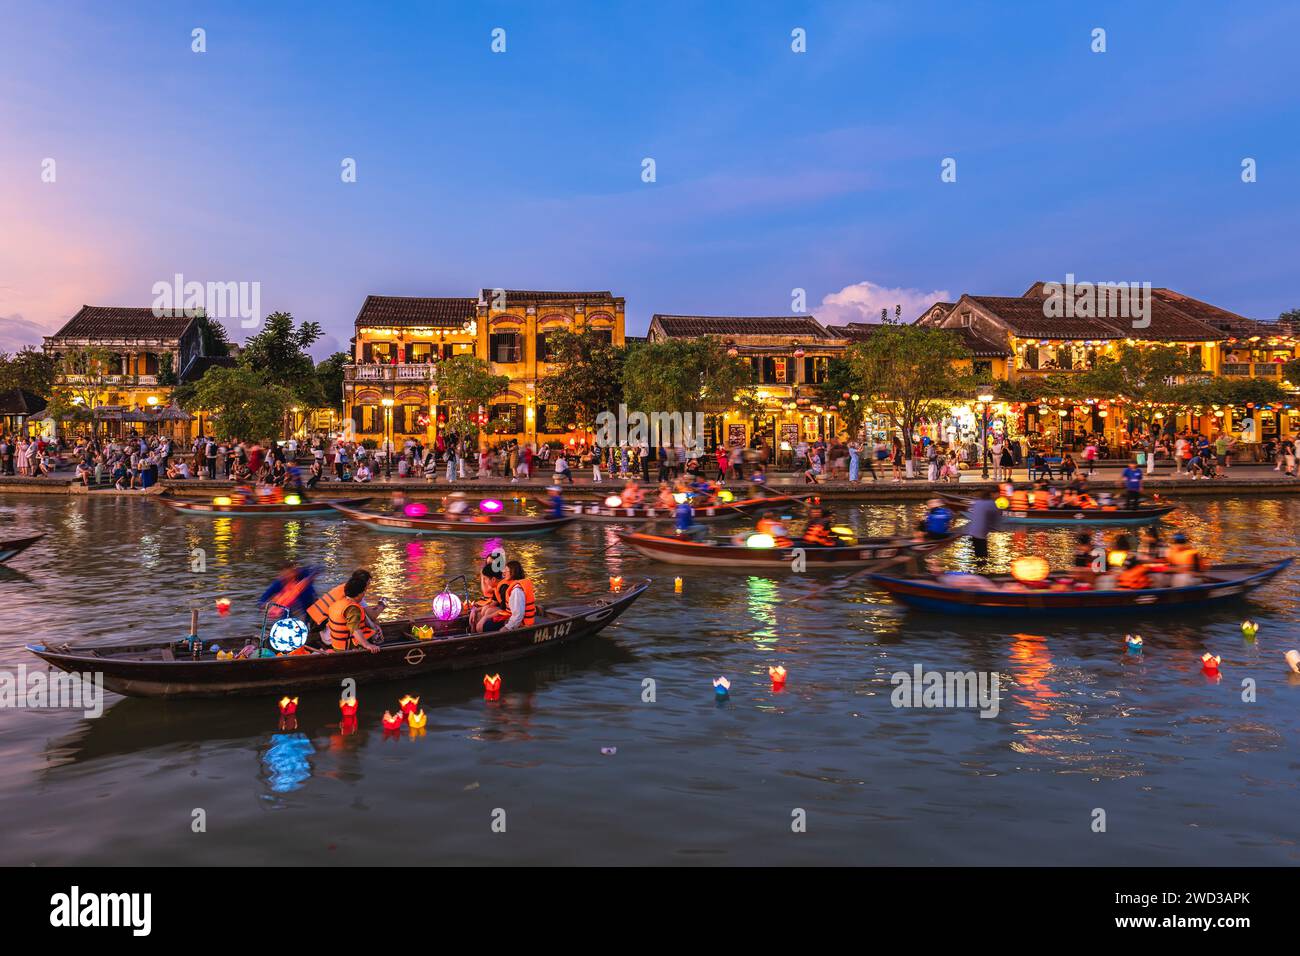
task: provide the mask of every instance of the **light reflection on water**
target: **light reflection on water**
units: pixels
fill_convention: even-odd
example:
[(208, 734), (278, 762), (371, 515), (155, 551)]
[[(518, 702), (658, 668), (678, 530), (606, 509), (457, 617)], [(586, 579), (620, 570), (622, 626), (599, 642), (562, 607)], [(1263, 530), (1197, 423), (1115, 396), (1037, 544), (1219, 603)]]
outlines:
[[(1041, 624), (906, 614), (862, 582), (827, 590), (828, 577), (771, 578), (720, 568), (670, 568), (621, 549), (612, 524), (503, 543), (535, 575), (542, 603), (604, 596), (610, 576), (655, 577), (655, 587), (617, 627), (584, 645), (502, 667), (502, 699), (484, 702), (480, 673), (456, 673), (361, 689), (357, 727), (342, 725), (335, 693), (303, 694), (294, 731), (278, 731), (274, 699), (167, 703), (113, 698), (98, 721), (64, 711), (0, 710), (0, 863), (467, 862), (1294, 863), (1295, 731), (1300, 678), (1286, 671), (1281, 653), (1298, 645), (1294, 568), (1251, 605), (1202, 614)], [(10, 626), (0, 644), (0, 665), (30, 664), (24, 641), (118, 642), (179, 637), (188, 630), (188, 607), (199, 607), (204, 635), (256, 628), (254, 600), (285, 559), (320, 565), (326, 587), (364, 564), (395, 614), (423, 610), (449, 577), (474, 570), (485, 542), (384, 535), (334, 519), (180, 519), (139, 498), (30, 498), (0, 500), (0, 537), (42, 530), (48, 537), (0, 572)], [(1294, 551), (1300, 501), (1190, 499), (1165, 527), (1185, 531), (1217, 560), (1279, 558)], [(997, 671), (1002, 677), (1001, 714), (893, 708), (890, 675), (919, 663), (929, 669)], [(1068, 531), (1019, 530), (994, 537), (990, 563), (999, 570), (1026, 550), (1066, 561), (1071, 543)], [(902, 533), (915, 519), (917, 506), (837, 506), (841, 520), (862, 534)], [(383, 735), (378, 718), (404, 692), (418, 694), (430, 721), (424, 736)], [(203, 806), (222, 839), (196, 840), (188, 829), (191, 809)], [(1198, 656), (1208, 648), (1224, 657), (1219, 682), (1201, 675)], [(492, 836), (488, 815), (500, 806), (510, 814), (509, 842)], [(970, 564), (970, 546), (965, 541), (942, 555), (949, 567)], [(788, 687), (774, 692), (766, 669), (779, 662), (790, 670)], [(733, 681), (728, 701), (717, 705), (710, 681), (721, 673)], [(1245, 643), (1238, 625), (1246, 614), (1262, 624), (1256, 644)], [(793, 807), (808, 810), (809, 832), (790, 838)], [(1124, 633), (1144, 635), (1144, 655), (1125, 654)], [(232, 598), (232, 615), (221, 620), (211, 611), (217, 596)], [(1108, 811), (1108, 833), (1089, 830), (1095, 807)], [(194, 548), (205, 552), (206, 573), (188, 571)], [(1257, 681), (1257, 701), (1242, 701), (1244, 677)], [(420, 806), (426, 827), (397, 825)]]

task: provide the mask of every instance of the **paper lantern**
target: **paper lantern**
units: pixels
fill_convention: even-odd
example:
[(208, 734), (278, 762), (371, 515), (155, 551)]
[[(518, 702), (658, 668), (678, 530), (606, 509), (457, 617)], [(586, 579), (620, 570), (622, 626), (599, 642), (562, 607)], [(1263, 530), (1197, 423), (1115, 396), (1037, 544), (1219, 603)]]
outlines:
[(400, 711), (396, 714), (385, 711), (381, 719), (384, 731), (394, 731), (400, 728), (405, 722), (405, 714)]
[(678, 492), (673, 494), (674, 501), (678, 504), (683, 504), (689, 499), (689, 495), (683, 492)]
[(485, 675), (483, 679), (484, 695), (486, 700), (494, 700), (498, 699), (502, 685), (502, 679), (498, 673), (493, 675)]
[(622, 504), (622, 498), (617, 495), (612, 495), (607, 497), (604, 501), (605, 506), (611, 508), (619, 508)]
[(416, 640), (425, 641), (430, 640), (433, 635), (433, 629), (431, 625), (416, 625), (412, 627), (412, 635)]
[(609, 587), (610, 591), (615, 592), (621, 591), (623, 584), (623, 580), (622, 576), (611, 576), (609, 579)]
[(1294, 673), (1300, 674), (1300, 651), (1293, 649), (1285, 653), (1284, 658)]
[(724, 697), (728, 695), (730, 686), (730, 681), (724, 676), (719, 676), (712, 681), (715, 693), (719, 697)]
[(748, 548), (761, 549), (766, 549), (775, 547), (775, 540), (770, 534), (759, 532), (748, 536), (745, 543)]
[(479, 510), (485, 514), (497, 514), (503, 511), (503, 504), (500, 500), (494, 499), (485, 499), (479, 502)]
[(427, 723), (427, 714), (422, 710), (409, 713), (407, 719), (409, 727), (414, 730), (420, 730), (425, 728)]
[(436, 595), (432, 603), (432, 609), (436, 618), (441, 621), (450, 621), (455, 619), (460, 615), (463, 605), (459, 596), (449, 591), (444, 591)]
[(296, 713), (299, 698), (286, 696), (280, 699), (279, 704), (279, 711), (282, 716), (288, 716)]
[(774, 686), (781, 686), (786, 682), (787, 672), (785, 668), (781, 665), (777, 665), (768, 669), (770, 678)]
[(428, 508), (424, 503), (414, 502), (405, 506), (403, 510), (405, 515), (412, 518), (418, 518), (426, 516), (428, 512)]
[(341, 714), (344, 718), (356, 717), (358, 706), (358, 700), (354, 697), (344, 697), (340, 699), (339, 705)]
[(1122, 568), (1128, 559), (1128, 552), (1121, 550), (1108, 551), (1107, 558), (1107, 563), (1112, 568)]
[(213, 506), (226, 507), (231, 506), (232, 502), (231, 498), (227, 496), (217, 496), (213, 498)]
[(410, 695), (404, 695), (398, 702), (401, 709), (404, 714), (408, 715), (417, 709), (419, 702), (419, 696), (414, 697)]
[(1253, 640), (1258, 632), (1259, 627), (1258, 623), (1248, 620), (1241, 623), (1241, 629), (1247, 640)]
[(284, 500), (286, 505), (295, 506), (300, 505), (302, 501), (301, 497), (296, 494), (288, 494)]
[(1126, 645), (1127, 649), (1130, 654), (1140, 654), (1143, 649), (1143, 638), (1139, 635), (1126, 635)]
[(227, 598), (218, 598), (215, 602), (216, 609), (219, 615), (224, 617), (228, 615), (230, 611), (231, 601)]
[(720, 502), (727, 503), (732, 502), (736, 496), (728, 489), (723, 489), (718, 492), (718, 498)]
[(1201, 659), (1203, 672), (1207, 674), (1214, 675), (1219, 673), (1220, 656), (1216, 656), (1206, 652)]
[(1010, 502), (1008, 498), (1004, 496), (1000, 496), (995, 499), (995, 504), (998, 509), (1005, 510), (1010, 507)]
[(235, 652), (231, 651), (230, 652), (219, 650), (216, 655), (216, 659), (220, 661), (223, 660), (234, 660), (236, 656)]
[(309, 634), (309, 628), (306, 622), (295, 618), (284, 618), (276, 621), (271, 627), (268, 636), (268, 644), (275, 651), (281, 653), (291, 653), (306, 645)]
[(1032, 583), (1044, 581), (1050, 575), (1050, 564), (1045, 558), (1035, 555), (1026, 555), (1016, 558), (1011, 565), (1011, 573), (1016, 580), (1025, 583)]
[(674, 577), (674, 591), (677, 593), (682, 593), (683, 589), (683, 579), (680, 577)]

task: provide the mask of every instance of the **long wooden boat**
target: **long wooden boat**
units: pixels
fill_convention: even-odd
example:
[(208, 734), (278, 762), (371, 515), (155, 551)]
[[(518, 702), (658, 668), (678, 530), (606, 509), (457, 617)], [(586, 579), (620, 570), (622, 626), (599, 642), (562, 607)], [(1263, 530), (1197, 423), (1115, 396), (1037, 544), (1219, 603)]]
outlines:
[[(1188, 586), (1141, 589), (1103, 589), (1064, 591), (1015, 589), (1002, 591), (996, 587), (964, 587), (944, 582), (945, 576), (897, 577), (879, 573), (872, 574), (869, 579), (889, 593), (895, 601), (921, 610), (964, 615), (1043, 616), (1081, 616), (1099, 613), (1143, 613), (1155, 608), (1183, 609), (1243, 598), (1291, 565), (1292, 558), (1271, 564), (1250, 563), (1222, 565), (1202, 575), (1204, 582)], [(990, 576), (989, 580), (995, 585), (1010, 583), (1010, 576)]]
[(28, 537), (0, 541), (0, 562), (6, 562), (42, 538), (44, 533)]
[(156, 496), (157, 500), (180, 514), (212, 517), (217, 516), (298, 516), (335, 514), (335, 505), (359, 506), (370, 501), (370, 497), (363, 497), (340, 499), (307, 499), (295, 504), (280, 502), (259, 503), (255, 502), (218, 504), (211, 500), (188, 500), (172, 496), (165, 492)]
[(855, 545), (830, 547), (802, 546), (797, 542), (790, 547), (756, 548), (719, 541), (700, 542), (678, 537), (628, 532), (619, 534), (622, 541), (643, 555), (669, 564), (706, 566), (721, 570), (790, 570), (799, 559), (808, 570), (842, 570), (884, 566), (906, 558), (926, 555), (948, 546), (962, 535), (956, 534), (918, 542), (910, 538), (861, 538)]
[[(1100, 508), (1078, 509), (1061, 508), (1047, 509), (1003, 509), (1003, 523), (1009, 525), (1097, 526), (1114, 525), (1134, 525), (1151, 523), (1176, 510), (1176, 505), (1162, 506), (1143, 506), (1136, 509), (1118, 509), (1104, 510)], [(939, 497), (956, 509), (967, 510), (975, 500), (969, 497), (939, 492)]]
[[(675, 508), (666, 508), (653, 504), (646, 504), (624, 507), (611, 507), (602, 502), (577, 502), (565, 506), (570, 513), (581, 520), (590, 522), (645, 523), (656, 521), (672, 521), (675, 516)], [(696, 523), (724, 520), (751, 515), (766, 508), (798, 504), (812, 495), (781, 494), (754, 497), (693, 508)]]
[[(126, 696), (172, 698), (275, 694), (325, 686), (337, 690), (344, 677), (364, 681), (394, 680), (424, 673), (491, 666), (581, 640), (606, 628), (647, 590), (648, 580), (609, 597), (582, 604), (539, 608), (532, 627), (488, 633), (465, 633), (465, 617), (449, 623), (427, 617), (379, 622), (384, 640), (378, 653), (365, 650), (229, 660), (218, 660), (208, 649), (213, 643), (225, 651), (238, 650), (248, 638), (204, 639), (204, 654), (197, 660), (191, 658), (183, 640), (125, 645), (101, 645), (79, 648), (33, 644), (26, 648), (55, 667), (68, 672), (102, 674), (105, 687)], [(425, 625), (435, 629), (432, 639), (419, 640), (412, 628)]]
[(498, 514), (488, 515), (469, 512), (459, 515), (452, 515), (445, 512), (432, 512), (416, 517), (403, 514), (367, 512), (336, 504), (337, 510), (348, 518), (377, 530), (413, 534), (431, 534), (447, 536), (504, 537), (534, 536), (551, 533), (577, 520), (575, 516), (556, 518), (517, 516)]

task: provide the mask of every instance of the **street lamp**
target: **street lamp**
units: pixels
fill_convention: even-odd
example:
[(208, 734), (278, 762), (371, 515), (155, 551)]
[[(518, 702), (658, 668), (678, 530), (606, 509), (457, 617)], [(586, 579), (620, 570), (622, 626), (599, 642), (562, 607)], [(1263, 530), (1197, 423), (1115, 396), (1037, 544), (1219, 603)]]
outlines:
[(393, 442), (391, 437), (392, 431), (392, 409), (395, 401), (390, 397), (385, 397), (380, 401), (385, 410), (385, 428), (384, 432), (385, 440), (385, 479), (391, 478), (391, 458)]
[(988, 428), (988, 414), (989, 406), (994, 397), (991, 393), (986, 391), (978, 395), (977, 399), (982, 406), (981, 429), (981, 448), (982, 470), (981, 474), (983, 479), (989, 479), (987, 442)]
[(1065, 450), (1065, 430), (1066, 426), (1065, 421), (1069, 415), (1069, 411), (1064, 408), (1058, 409), (1058, 414), (1061, 419), (1059, 433), (1060, 438), (1061, 456), (1064, 460)]

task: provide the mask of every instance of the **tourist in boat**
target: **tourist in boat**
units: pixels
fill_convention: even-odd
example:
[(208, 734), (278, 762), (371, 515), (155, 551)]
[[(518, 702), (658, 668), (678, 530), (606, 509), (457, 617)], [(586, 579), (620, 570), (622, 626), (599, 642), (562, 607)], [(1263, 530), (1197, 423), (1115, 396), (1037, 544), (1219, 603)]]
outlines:
[[(324, 629), (327, 623), (330, 607), (343, 598), (349, 585), (359, 588), (363, 594), (370, 580), (370, 572), (364, 569), (356, 569), (348, 580), (332, 588), (317, 598), (307, 607), (306, 612), (312, 635), (316, 634)], [(362, 599), (361, 604), (372, 626), (377, 627), (377, 616), (383, 612), (387, 603), (381, 598), (373, 608), (367, 607)]]
[(634, 507), (641, 504), (644, 496), (641, 489), (635, 480), (629, 480), (625, 485), (620, 494), (620, 498), (622, 506), (627, 507)]
[(694, 510), (690, 502), (689, 496), (684, 496), (682, 501), (675, 504), (674, 513), (675, 533), (680, 536), (692, 534), (694, 527)]
[(524, 627), (532, 627), (535, 622), (537, 608), (535, 590), (532, 582), (528, 579), (521, 563), (516, 560), (509, 560), (506, 565), (506, 599), (509, 616), (501, 629), (508, 630)]
[(671, 486), (665, 481), (660, 481), (655, 501), (656, 507), (667, 510), (674, 510), (677, 504)]
[(266, 607), (268, 617), (274, 619), (284, 615), (304, 615), (317, 600), (313, 585), (314, 579), (317, 573), (315, 569), (297, 566), (291, 562), (284, 565), (279, 573), (262, 594), (258, 601), (258, 607)]
[(809, 519), (801, 540), (801, 545), (805, 547), (833, 547), (838, 546), (839, 542), (830, 529), (828, 519), (821, 517), (815, 517)]
[(363, 605), (364, 594), (369, 582), (369, 572), (362, 572), (352, 576), (344, 587), (343, 596), (330, 605), (326, 618), (325, 641), (326, 649), (336, 653), (361, 648), (375, 654), (381, 649), (376, 639), (380, 637), (380, 632)]
[(1124, 565), (1117, 578), (1117, 587), (1125, 589), (1145, 589), (1151, 587), (1151, 579), (1148, 567), (1136, 554), (1130, 553), (1125, 560)]
[(925, 537), (931, 539), (944, 537), (950, 533), (953, 520), (953, 513), (942, 500), (936, 498), (927, 502), (927, 512), (923, 519), (923, 529)]
[(562, 518), (566, 516), (566, 508), (562, 490), (560, 486), (556, 485), (552, 485), (547, 487), (548, 495), (546, 500), (547, 508), (546, 516), (551, 519)]
[(776, 547), (790, 547), (793, 543), (786, 528), (775, 516), (768, 514), (761, 515), (756, 524), (756, 532), (769, 535), (773, 538)]
[(1208, 569), (1208, 563), (1202, 554), (1194, 547), (1188, 544), (1187, 537), (1184, 533), (1178, 532), (1173, 535), (1172, 542), (1165, 553), (1165, 559), (1173, 575), (1172, 584), (1177, 587), (1189, 586), (1200, 582), (1200, 574)]
[(1081, 532), (1076, 535), (1073, 549), (1072, 568), (1076, 575), (1080, 572), (1092, 573), (1093, 563), (1093, 546), (1092, 537), (1089, 532)]
[(499, 631), (503, 628), (510, 617), (507, 599), (509, 584), (503, 572), (495, 567), (494, 562), (490, 561), (483, 565), (480, 575), (480, 587), (482, 598), (471, 607), (469, 621), (472, 630), (479, 633)]

